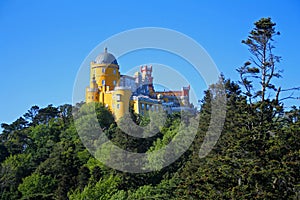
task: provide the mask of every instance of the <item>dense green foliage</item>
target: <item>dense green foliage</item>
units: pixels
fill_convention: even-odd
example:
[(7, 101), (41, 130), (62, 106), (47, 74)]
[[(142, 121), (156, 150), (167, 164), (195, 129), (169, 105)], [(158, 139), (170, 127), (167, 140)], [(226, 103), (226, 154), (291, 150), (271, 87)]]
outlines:
[[(113, 120), (111, 113), (102, 104), (79, 104), (73, 107), (69, 105), (64, 105), (57, 107), (50, 105), (45, 108), (34, 106), (21, 117), (11, 124), (2, 124), (3, 131), (0, 135), (0, 199), (103, 199), (120, 200), (131, 199), (300, 199), (300, 108), (294, 107), (289, 110), (283, 110), (283, 104), (276, 99), (267, 98), (267, 90), (272, 86), (267, 84), (262, 94), (257, 91), (243, 91), (238, 84), (222, 77), (219, 82), (212, 86), (205, 93), (201, 109), (195, 117), (191, 117), (190, 120), (199, 119), (199, 125), (195, 139), (187, 151), (175, 162), (161, 170), (147, 173), (134, 174), (122, 172), (109, 168), (92, 156), (83, 144), (75, 128), (73, 120), (72, 109), (75, 117), (83, 112), (88, 120), (92, 110), (96, 110), (98, 121), (104, 132), (112, 142), (121, 148), (134, 152), (149, 152), (164, 147), (176, 136), (180, 123), (180, 114), (176, 113), (168, 117), (164, 126), (156, 136), (148, 138), (135, 138), (124, 133)], [(221, 83), (226, 88), (227, 105), (226, 118), (222, 134), (213, 150), (204, 158), (199, 159), (199, 151), (210, 122), (211, 114), (211, 104), (214, 91), (218, 90)], [(145, 125), (149, 123), (149, 118), (134, 115), (134, 119), (137, 124)], [(83, 128), (90, 128), (88, 122), (83, 119), (79, 122)], [(258, 93), (261, 98), (253, 99)], [(129, 167), (131, 163), (123, 163)], [(158, 161), (151, 164), (159, 165)], [(189, 119), (184, 122), (189, 125)], [(248, 65), (247, 72), (251, 71)], [(245, 82), (246, 86), (251, 83)]]

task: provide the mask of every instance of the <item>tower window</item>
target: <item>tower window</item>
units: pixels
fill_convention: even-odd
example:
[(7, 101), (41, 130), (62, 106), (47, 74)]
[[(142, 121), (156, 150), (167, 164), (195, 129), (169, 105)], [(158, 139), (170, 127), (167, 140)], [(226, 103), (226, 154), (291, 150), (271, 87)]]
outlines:
[(113, 83), (114, 87), (116, 85), (116, 81), (114, 79)]
[(121, 101), (121, 96), (122, 95), (118, 94), (116, 96), (116, 101), (119, 102)]
[(113, 74), (116, 74), (116, 69), (114, 69), (113, 72)]
[(120, 109), (120, 104), (117, 104), (117, 109)]
[(102, 69), (102, 73), (105, 73), (105, 68), (103, 67)]
[(105, 85), (105, 80), (102, 80), (102, 85)]

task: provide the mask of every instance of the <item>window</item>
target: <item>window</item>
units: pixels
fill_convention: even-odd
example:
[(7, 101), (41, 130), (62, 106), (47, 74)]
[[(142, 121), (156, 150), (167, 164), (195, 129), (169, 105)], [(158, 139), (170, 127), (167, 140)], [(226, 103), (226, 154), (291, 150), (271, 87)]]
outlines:
[(149, 104), (146, 104), (146, 110), (149, 110)]
[(102, 73), (105, 73), (105, 68), (103, 67), (102, 69)]
[(114, 87), (116, 85), (116, 81), (114, 79), (113, 83)]
[(145, 107), (143, 103), (141, 104), (141, 108), (143, 111)]
[(117, 104), (117, 109), (120, 109), (120, 104)]
[(114, 69), (113, 72), (113, 74), (116, 74), (116, 69)]
[(116, 101), (119, 102), (121, 101), (121, 96), (122, 95), (118, 94), (116, 96)]
[(105, 85), (105, 80), (102, 80), (102, 85)]

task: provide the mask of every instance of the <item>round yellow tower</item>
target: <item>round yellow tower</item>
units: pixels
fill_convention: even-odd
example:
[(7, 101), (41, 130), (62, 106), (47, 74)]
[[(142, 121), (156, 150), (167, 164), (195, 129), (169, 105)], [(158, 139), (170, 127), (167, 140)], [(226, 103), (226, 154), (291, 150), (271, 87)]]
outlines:
[(91, 79), (94, 75), (98, 85), (102, 92), (113, 90), (117, 85), (118, 82), (120, 78), (119, 66), (115, 57), (111, 54), (107, 52), (107, 48), (105, 48), (103, 53), (99, 54), (96, 58), (95, 61), (90, 62), (90, 75)]
[(131, 89), (126, 87), (116, 87), (114, 91), (112, 93), (112, 110), (114, 114), (116, 121), (118, 120), (126, 114), (129, 113), (129, 106), (131, 94)]
[(99, 92), (98, 85), (95, 79), (95, 77), (93, 74), (92, 80), (90, 82), (90, 87), (86, 88), (86, 101), (87, 103), (94, 102), (98, 102), (99, 100)]

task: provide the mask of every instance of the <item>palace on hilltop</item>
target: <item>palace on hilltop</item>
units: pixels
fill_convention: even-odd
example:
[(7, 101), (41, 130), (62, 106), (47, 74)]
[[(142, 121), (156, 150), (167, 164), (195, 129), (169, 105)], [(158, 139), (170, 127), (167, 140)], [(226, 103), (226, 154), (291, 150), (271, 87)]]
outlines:
[(155, 111), (162, 109), (169, 113), (185, 110), (193, 113), (195, 110), (189, 100), (189, 96), (190, 86), (184, 87), (179, 91), (155, 91), (153, 84), (152, 70), (152, 66), (141, 66), (139, 71), (133, 75), (135, 76), (121, 75), (119, 71), (120, 68), (116, 59), (112, 54), (107, 52), (107, 48), (105, 48), (104, 52), (98, 55), (95, 60), (90, 63), (90, 86), (86, 88), (86, 103), (95, 102), (100, 102), (111, 110), (117, 121), (128, 112), (131, 105), (134, 112), (138, 114), (144, 115), (151, 111)]

